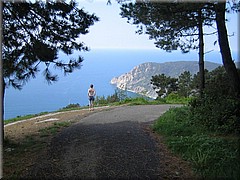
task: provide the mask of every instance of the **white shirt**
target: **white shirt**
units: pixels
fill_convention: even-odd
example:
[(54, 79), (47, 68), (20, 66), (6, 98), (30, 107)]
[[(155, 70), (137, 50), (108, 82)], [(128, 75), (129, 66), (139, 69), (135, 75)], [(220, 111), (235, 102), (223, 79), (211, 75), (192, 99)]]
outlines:
[(93, 88), (89, 88), (88, 91), (88, 96), (95, 96), (96, 94), (95, 90)]

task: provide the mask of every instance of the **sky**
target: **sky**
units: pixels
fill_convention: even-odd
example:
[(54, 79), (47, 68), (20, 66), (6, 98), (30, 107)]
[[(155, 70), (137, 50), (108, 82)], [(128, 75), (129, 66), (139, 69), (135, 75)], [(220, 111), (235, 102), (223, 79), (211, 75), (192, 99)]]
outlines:
[[(111, 0), (112, 4), (107, 6), (107, 0), (79, 0), (79, 7), (90, 13), (93, 13), (101, 19), (89, 28), (90, 32), (86, 35), (82, 36), (81, 39), (84, 43), (92, 49), (157, 49), (154, 44), (154, 41), (149, 39), (148, 35), (141, 35), (134, 33), (137, 29), (135, 25), (128, 24), (126, 18), (121, 18), (120, 14), (120, 6), (115, 0)], [(229, 20), (227, 24), (229, 35), (234, 34), (234, 36), (230, 37), (229, 36), (229, 40), (232, 51), (238, 51), (239, 43), (239, 26), (238, 22), (239, 14), (234, 13), (236, 14), (226, 15)], [(205, 52), (213, 50), (219, 51), (218, 45), (213, 45), (214, 41), (217, 40), (217, 36), (213, 34), (213, 36), (205, 38)]]
[(101, 20), (90, 27), (90, 33), (83, 37), (83, 41), (88, 45), (89, 45), (91, 49), (113, 49), (111, 48), (118, 49), (154, 49), (155, 47), (153, 41), (150, 41), (146, 35), (140, 36), (135, 33), (136, 27), (130, 24), (128, 24), (126, 19), (121, 18), (120, 14), (120, 5), (114, 0), (112, 0), (112, 5), (107, 5), (107, 0), (80, 0), (79, 7), (83, 6), (85, 10), (90, 13), (95, 13)]

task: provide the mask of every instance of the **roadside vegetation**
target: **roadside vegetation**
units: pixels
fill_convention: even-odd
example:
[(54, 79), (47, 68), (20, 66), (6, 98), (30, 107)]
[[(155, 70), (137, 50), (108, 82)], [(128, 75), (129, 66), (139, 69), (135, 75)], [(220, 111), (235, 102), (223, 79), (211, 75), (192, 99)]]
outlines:
[(153, 126), (154, 131), (164, 136), (165, 142), (174, 153), (181, 156), (185, 160), (189, 161), (192, 165), (193, 169), (198, 177), (205, 179), (240, 179), (240, 164), (239, 160), (240, 156), (239, 148), (240, 144), (239, 138), (240, 126), (240, 102), (234, 94), (229, 83), (230, 82), (223, 68), (220, 67), (211, 72), (206, 72), (206, 85), (203, 93), (194, 95), (187, 105), (177, 108), (171, 109), (164, 114), (157, 120)]
[(160, 134), (164, 136), (165, 142), (172, 151), (176, 154), (181, 156), (185, 160), (189, 161), (192, 165), (193, 169), (198, 177), (206, 179), (239, 179), (239, 171), (240, 167), (239, 156), (239, 140), (237, 134), (228, 134), (224, 133), (220, 130), (213, 131), (203, 124), (194, 122), (195, 114), (191, 111), (191, 107), (187, 106), (171, 109), (159, 118), (153, 126), (153, 130)]
[[(142, 34), (146, 33), (150, 35), (150, 39), (154, 39), (157, 47), (167, 51), (180, 49), (184, 52), (199, 48), (199, 65), (203, 64), (204, 48), (203, 35), (204, 25), (213, 26), (218, 33), (218, 42), (226, 71), (221, 67), (211, 72), (205, 72), (204, 80), (204, 66), (200, 68), (201, 75), (191, 76), (189, 72), (185, 72), (178, 78), (166, 77), (164, 74), (153, 76), (151, 82), (159, 96), (158, 100), (150, 100), (144, 97), (130, 98), (120, 91), (108, 97), (96, 97), (97, 106), (126, 104), (130, 105), (172, 103), (180, 103), (186, 105), (180, 108), (171, 109), (158, 119), (153, 126), (153, 130), (164, 136), (166, 143), (172, 151), (191, 163), (196, 173), (200, 178), (209, 179), (240, 179), (239, 146), (240, 142), (238, 138), (240, 131), (240, 88), (239, 83), (240, 79), (231, 55), (225, 21), (225, 13), (239, 11), (239, 2), (229, 1), (210, 3), (201, 3), (191, 7), (181, 3), (163, 4), (141, 4), (137, 3), (123, 4), (121, 8), (121, 16), (128, 19), (129, 23), (137, 25), (137, 33)], [(50, 71), (49, 66), (53, 64), (67, 74), (80, 67), (83, 59), (79, 57), (68, 62), (57, 61), (56, 56), (60, 50), (65, 54), (72, 54), (75, 50), (87, 52), (88, 48), (81, 42), (77, 43), (75, 37), (88, 33), (87, 29), (100, 19), (93, 14), (89, 14), (77, 8), (77, 3), (62, 4), (60, 10), (58, 3), (51, 2), (49, 7), (38, 3), (21, 3), (21, 9), (18, 3), (4, 1), (3, 6), (3, 67), (3, 91), (9, 86), (19, 89), (38, 73), (40, 64), (45, 65), (44, 76), (49, 83), (58, 80), (56, 75)], [(41, 138), (33, 136), (28, 136), (21, 142), (13, 142), (9, 139), (4, 139), (4, 169), (18, 167), (11, 176), (11, 178), (18, 178), (21, 171), (33, 164), (22, 164), (28, 159), (45, 147), (47, 143), (43, 139), (57, 132), (62, 128), (71, 125), (57, 123), (52, 126), (39, 131)], [(3, 122), (8, 123), (35, 117), (46, 113), (19, 117)], [(80, 107), (76, 104), (71, 104), (59, 111), (66, 111), (88, 107)], [(54, 31), (48, 31), (49, 20), (54, 21), (55, 26)], [(39, 9), (44, 10), (40, 18), (32, 13), (39, 12)], [(29, 26), (22, 26), (22, 22), (30, 22)], [(198, 28), (199, 37), (195, 35), (196, 31), (192, 29)], [(15, 33), (23, 32), (20, 37)], [(57, 19), (53, 17), (59, 11)], [(68, 28), (61, 28), (63, 23)], [(78, 26), (83, 22), (85, 27)], [(60, 37), (64, 33), (67, 38)], [(11, 26), (14, 26), (16, 30), (12, 30)], [(148, 19), (144, 19), (144, 13)], [(71, 16), (75, 18), (65, 18)], [(28, 10), (31, 5), (31, 11)]]
[(54, 122), (51, 126), (44, 128), (40, 129), (37, 133), (33, 133), (30, 135), (25, 136), (24, 138), (17, 142), (7, 137), (6, 136), (4, 140), (3, 163), (3, 174), (5, 179), (18, 179), (23, 178), (25, 177), (21, 177), (29, 167), (33, 166), (36, 162), (36, 158), (37, 158), (42, 155), (47, 147), (50, 141), (52, 136), (56, 135), (59, 132), (65, 127), (71, 126), (71, 122)]
[(4, 121), (4, 125), (15, 122), (28, 119), (43, 115), (50, 113), (48, 112), (42, 112), (37, 114), (33, 114), (22, 116), (17, 116), (17, 117), (5, 120)]
[[(223, 68), (220, 67), (211, 72), (205, 72), (206, 76), (206, 86), (202, 95), (198, 91), (197, 85), (198, 79), (198, 74), (193, 77), (185, 71), (180, 77), (187, 77), (190, 81), (181, 80), (188, 83), (184, 85), (178, 82), (178, 88), (171, 91), (166, 90), (171, 85), (166, 85), (165, 90), (159, 93), (159, 97), (155, 100), (142, 96), (132, 98), (127, 96), (125, 91), (121, 90), (116, 90), (114, 94), (106, 97), (96, 97), (95, 105), (99, 107), (102, 106), (135, 105), (170, 104), (183, 104), (183, 107), (173, 108), (164, 114), (156, 121), (152, 127), (153, 130), (163, 136), (165, 142), (171, 151), (185, 160), (191, 163), (192, 167), (195, 172), (197, 177), (207, 179), (216, 179), (220, 178), (227, 179), (240, 179), (240, 161), (239, 163), (240, 154), (239, 149), (240, 141), (238, 137), (240, 130), (240, 111), (239, 113), (240, 102), (233, 93), (227, 77)], [(71, 125), (71, 123), (55, 123), (50, 127), (39, 130), (40, 137), (26, 137), (24, 141), (20, 143), (14, 143), (7, 138), (4, 145), (8, 147), (5, 153), (9, 153), (9, 160), (3, 165), (6, 167), (13, 166), (14, 162), (10, 158), (12, 155), (11, 148), (15, 148), (14, 155), (18, 154), (19, 159), (24, 158), (26, 152), (31, 153), (35, 153), (45, 147), (46, 143), (44, 139), (53, 135), (63, 128)], [(88, 108), (87, 106), (82, 107), (78, 104), (70, 104), (58, 111), (63, 111), (78, 110)], [(15, 118), (14, 120), (10, 120), (10, 122), (37, 116), (45, 113), (40, 114)], [(171, 83), (174, 81), (168, 81)]]

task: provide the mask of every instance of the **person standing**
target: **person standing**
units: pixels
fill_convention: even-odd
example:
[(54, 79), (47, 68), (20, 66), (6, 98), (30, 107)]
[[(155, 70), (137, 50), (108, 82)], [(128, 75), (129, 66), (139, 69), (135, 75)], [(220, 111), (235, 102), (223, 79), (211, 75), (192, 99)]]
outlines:
[(89, 111), (94, 110), (94, 103), (96, 92), (94, 88), (93, 89), (93, 84), (91, 84), (89, 89), (88, 90), (89, 104)]

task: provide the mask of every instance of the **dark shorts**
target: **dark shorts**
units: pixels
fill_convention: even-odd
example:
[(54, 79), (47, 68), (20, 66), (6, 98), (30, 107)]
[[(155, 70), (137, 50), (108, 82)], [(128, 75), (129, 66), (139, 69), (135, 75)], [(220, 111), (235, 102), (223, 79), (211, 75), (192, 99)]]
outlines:
[(94, 101), (95, 100), (94, 96), (89, 96), (89, 101)]

